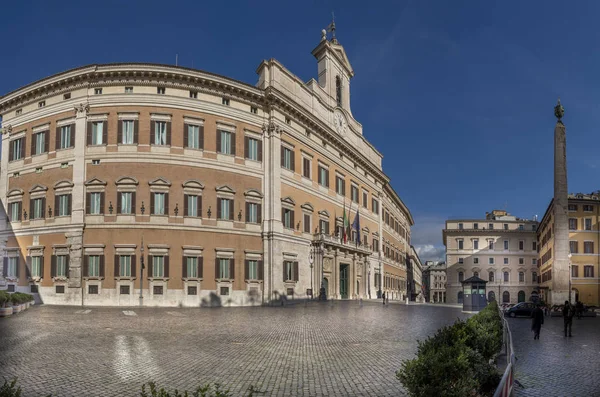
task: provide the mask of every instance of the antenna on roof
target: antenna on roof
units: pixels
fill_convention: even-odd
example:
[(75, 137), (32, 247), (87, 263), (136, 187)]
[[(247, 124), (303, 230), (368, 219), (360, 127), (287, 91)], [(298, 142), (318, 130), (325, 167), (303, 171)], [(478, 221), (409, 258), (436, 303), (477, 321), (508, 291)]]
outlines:
[(178, 54), (176, 54), (176, 66), (178, 66)]

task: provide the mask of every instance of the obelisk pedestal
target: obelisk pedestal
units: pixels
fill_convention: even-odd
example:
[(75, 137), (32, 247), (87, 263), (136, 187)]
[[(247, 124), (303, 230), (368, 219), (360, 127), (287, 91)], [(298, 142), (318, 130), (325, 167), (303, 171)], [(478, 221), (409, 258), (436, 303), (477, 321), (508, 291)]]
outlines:
[(552, 285), (550, 293), (551, 304), (562, 304), (567, 300), (571, 301), (569, 297), (570, 281), (569, 235), (568, 220), (568, 198), (566, 156), (566, 129), (561, 119), (564, 114), (564, 109), (561, 105), (559, 99), (558, 104), (555, 108), (555, 115), (558, 119), (554, 132), (554, 203), (553, 208), (554, 230), (554, 247), (552, 269)]

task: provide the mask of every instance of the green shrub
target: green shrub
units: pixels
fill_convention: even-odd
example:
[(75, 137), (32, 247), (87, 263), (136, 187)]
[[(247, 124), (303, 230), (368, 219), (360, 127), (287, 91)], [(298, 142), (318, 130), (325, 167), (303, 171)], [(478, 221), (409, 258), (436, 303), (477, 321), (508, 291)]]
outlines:
[(7, 303), (11, 302), (10, 301), (10, 296), (6, 291), (2, 290), (0, 292), (0, 307), (6, 307)]
[(0, 389), (0, 397), (20, 397), (22, 394), (21, 388), (16, 386), (17, 381), (17, 377), (9, 383), (5, 378), (4, 383)]
[(13, 305), (17, 305), (21, 304), (22, 297), (21, 297), (20, 293), (16, 292), (11, 294), (10, 298)]
[(417, 355), (415, 359), (403, 361), (401, 369), (395, 374), (412, 397), (427, 397), (432, 396), (443, 397), (482, 396), (492, 396), (500, 380), (500, 376), (494, 366), (489, 364), (489, 360), (502, 348), (502, 321), (498, 312), (497, 306), (494, 301), (479, 313), (466, 321), (458, 320), (451, 326), (445, 326), (438, 330), (435, 335), (422, 342), (418, 342)]

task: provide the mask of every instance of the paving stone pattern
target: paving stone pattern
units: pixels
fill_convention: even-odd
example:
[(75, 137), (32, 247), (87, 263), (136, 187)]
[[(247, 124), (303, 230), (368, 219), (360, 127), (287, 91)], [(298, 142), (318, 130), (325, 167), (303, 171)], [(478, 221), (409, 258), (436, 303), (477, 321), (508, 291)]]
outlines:
[(600, 317), (593, 318), (573, 319), (572, 338), (564, 337), (562, 317), (551, 317), (547, 316), (542, 327), (539, 340), (533, 340), (533, 334), (531, 330), (531, 320), (526, 318), (509, 319), (509, 325), (513, 338), (513, 345), (517, 359), (515, 379), (519, 381), (525, 388), (515, 385), (515, 396), (571, 397), (582, 396), (587, 397), (600, 396)]
[[(395, 375), (403, 360), (414, 357), (417, 339), (424, 339), (439, 328), (467, 315), (455, 308), (394, 304), (385, 306), (372, 302), (339, 301), (332, 303), (316, 303), (274, 308), (225, 308), (205, 309), (141, 308), (92, 308), (87, 312), (75, 307), (35, 306), (18, 315), (0, 320), (0, 378), (18, 377), (25, 396), (44, 396), (51, 392), (55, 396), (138, 396), (143, 383), (152, 380), (167, 388), (192, 389), (207, 382), (219, 382), (228, 386), (234, 395), (243, 395), (251, 384), (269, 396), (401, 396), (406, 394)], [(135, 316), (125, 314), (124, 310), (135, 311)]]

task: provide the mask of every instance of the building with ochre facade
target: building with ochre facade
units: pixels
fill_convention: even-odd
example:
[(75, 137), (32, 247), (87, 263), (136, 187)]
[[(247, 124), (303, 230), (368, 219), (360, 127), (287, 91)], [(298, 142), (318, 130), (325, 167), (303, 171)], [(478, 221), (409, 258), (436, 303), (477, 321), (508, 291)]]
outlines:
[[(39, 300), (48, 304), (182, 306), (246, 305), (317, 296), (322, 285), (330, 299), (376, 298), (381, 288), (393, 300), (406, 295), (406, 259), (410, 249), (411, 214), (393, 188), (382, 168), (382, 155), (364, 138), (362, 125), (352, 116), (350, 104), (350, 79), (355, 75), (342, 45), (324, 35), (312, 53), (317, 60), (318, 77), (305, 83), (273, 58), (258, 65), (258, 83), (254, 86), (211, 73), (175, 66), (144, 64), (113, 64), (85, 66), (48, 77), (0, 97), (0, 112), (3, 122), (0, 193), (2, 211), (0, 219), (1, 290), (32, 292)], [(345, 242), (340, 236), (345, 211), (351, 224), (358, 215), (360, 222)]]

